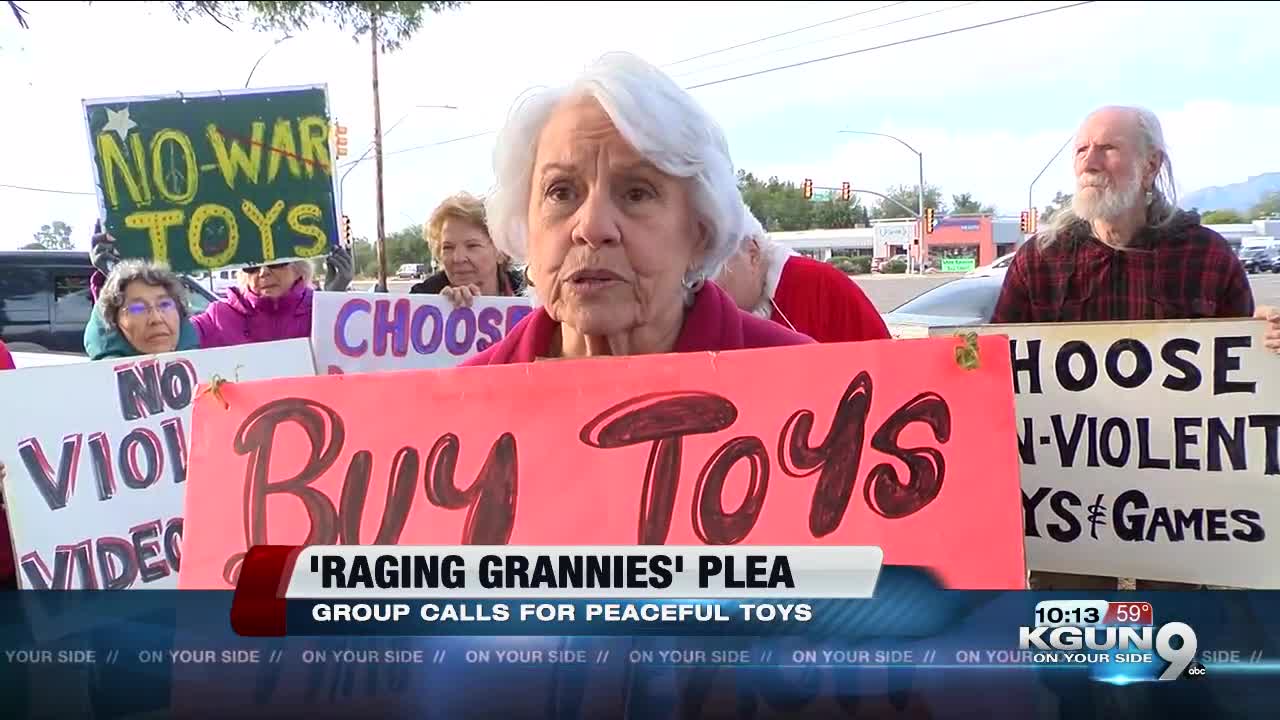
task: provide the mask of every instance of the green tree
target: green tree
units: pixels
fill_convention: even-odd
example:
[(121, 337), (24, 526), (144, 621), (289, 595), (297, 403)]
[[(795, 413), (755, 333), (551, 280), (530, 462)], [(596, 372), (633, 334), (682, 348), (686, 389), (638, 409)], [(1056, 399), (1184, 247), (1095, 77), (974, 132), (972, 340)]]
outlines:
[[(401, 264), (414, 263), (432, 264), (432, 255), (424, 238), (421, 225), (413, 225), (387, 235), (385, 242), (388, 269), (392, 274)], [(377, 263), (376, 252), (371, 241), (366, 238), (357, 237), (353, 241), (353, 253), (357, 274), (362, 276), (377, 277)]]
[(1280, 215), (1280, 192), (1273, 192), (1264, 196), (1260, 202), (1255, 205), (1250, 212), (1250, 216), (1255, 219)]
[(1063, 193), (1059, 191), (1055, 195), (1053, 201), (1043, 209), (1038, 218), (1038, 224), (1042, 224), (1047, 222), (1052, 218), (1054, 214), (1062, 210), (1069, 209), (1072, 201), (1072, 195)]
[(74, 244), (71, 239), (72, 228), (62, 221), (55, 221), (51, 224), (43, 225), (38, 232), (33, 234), (34, 244), (38, 244), (45, 249), (56, 250), (69, 250), (74, 249)]
[(468, 3), (455, 0), (427, 2), (368, 1), (354, 2), (343, 0), (293, 0), (289, 1), (251, 0), (244, 2), (231, 2), (220, 0), (172, 0), (168, 3), (177, 17), (186, 22), (197, 16), (205, 16), (230, 29), (229, 23), (242, 21), (249, 15), (254, 28), (261, 31), (300, 32), (319, 22), (329, 23), (350, 32), (356, 41), (370, 33), (376, 16), (379, 46), (382, 51), (395, 51), (420, 28), (428, 15), (460, 7)]
[(766, 181), (762, 181), (749, 172), (740, 170), (738, 177), (739, 188), (744, 202), (769, 232), (805, 230), (819, 228), (837, 229), (867, 225), (869, 221), (867, 211), (856, 196), (845, 202), (834, 197), (825, 201), (806, 200), (801, 189), (793, 183), (783, 181), (776, 177), (771, 177)]
[(1249, 222), (1248, 218), (1233, 209), (1220, 209), (1207, 211), (1201, 215), (1201, 222), (1207, 225), (1218, 224), (1240, 224)]
[[(875, 219), (887, 219), (910, 218), (915, 217), (915, 210), (919, 205), (918, 190), (919, 185), (899, 185), (888, 188), (884, 194), (896, 202), (892, 202), (881, 199), (872, 213), (871, 217)], [(946, 204), (943, 202), (941, 188), (925, 183), (924, 204), (925, 208), (933, 208), (937, 214), (944, 215), (948, 212)]]
[(811, 203), (809, 227), (804, 229), (833, 229), (852, 228), (869, 224), (866, 210), (855, 197), (848, 201), (842, 201), (834, 197), (824, 202)]
[(952, 206), (951, 213), (956, 214), (995, 214), (995, 207), (988, 205), (983, 205), (973, 198), (970, 193), (964, 193), (959, 195), (952, 195)]

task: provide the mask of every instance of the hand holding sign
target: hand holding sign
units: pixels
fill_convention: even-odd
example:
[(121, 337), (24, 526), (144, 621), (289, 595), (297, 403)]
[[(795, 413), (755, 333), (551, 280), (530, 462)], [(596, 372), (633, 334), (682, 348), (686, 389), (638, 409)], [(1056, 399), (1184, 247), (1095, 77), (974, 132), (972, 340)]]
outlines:
[(94, 234), (91, 240), (90, 260), (93, 267), (105, 275), (109, 275), (112, 269), (121, 259), (114, 238), (102, 230), (101, 219), (95, 222)]
[(474, 284), (459, 286), (448, 286), (442, 289), (440, 294), (452, 302), (455, 307), (471, 307), (476, 299), (482, 295), (480, 288)]
[(352, 281), (354, 274), (354, 262), (349, 250), (340, 246), (333, 249), (326, 259), (326, 266), (327, 276), (323, 290), (333, 292), (340, 292), (345, 291)]
[(1266, 320), (1269, 324), (1264, 334), (1264, 347), (1275, 352), (1280, 353), (1280, 309), (1272, 306), (1260, 306), (1256, 309), (1255, 318)]

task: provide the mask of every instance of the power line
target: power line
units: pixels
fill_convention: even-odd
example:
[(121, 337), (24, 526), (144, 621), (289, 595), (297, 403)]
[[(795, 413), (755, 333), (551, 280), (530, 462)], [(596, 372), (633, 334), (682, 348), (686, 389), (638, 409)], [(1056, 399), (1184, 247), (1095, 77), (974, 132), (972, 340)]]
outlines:
[[(688, 86), (684, 90), (693, 90), (831, 60), (945, 36), (1038, 16), (1091, 4), (1095, 0), (1084, 1), (967, 26), (938, 32), (798, 62)], [(498, 130), (490, 130), (383, 153), (386, 157), (454, 143), (495, 134)], [(16, 185), (0, 184), (4, 188), (73, 195), (94, 195), (94, 193), (37, 188)], [(902, 3), (898, 2), (864, 11), (860, 15)], [(974, 3), (963, 4), (923, 14), (928, 15)], [(893, 22), (899, 22), (924, 16), (920, 15)], [(717, 53), (721, 50), (697, 56), (702, 57)], [(769, 38), (742, 44), (752, 44)], [(674, 64), (697, 58), (687, 58)], [(352, 162), (337, 167), (349, 167)], [(784, 35), (799, 30), (778, 34)]]
[(879, 29), (965, 7), (977, 4), (982, 0), (972, 0), (966, 2), (894, 20), (877, 25), (861, 27), (849, 32), (819, 40), (815, 40), (765, 52), (748, 58), (743, 58), (713, 66), (705, 67), (683, 72), (672, 77), (677, 78), (687, 77), (705, 72), (759, 59), (784, 52), (848, 37), (870, 30)]
[(689, 90), (702, 88), (779, 71), (836, 59), (940, 37), (1028, 18), (1090, 4), (1095, 0), (1084, 1), (1019, 15), (915, 37), (832, 55), (770, 68), (689, 86), (684, 89)]
[(7, 184), (0, 183), (0, 188), (5, 188), (37, 192), (71, 195), (83, 195), (92, 196), (96, 194), (92, 192), (76, 191), (71, 191), (56, 189), (40, 188), (27, 186)]
[(668, 63), (663, 67), (669, 67), (683, 63), (759, 43), (769, 40), (849, 19), (899, 5), (905, 4), (906, 0), (902, 0), (858, 12), (775, 34), (697, 55)]
[[(495, 129), (471, 134), (467, 135), (396, 150), (383, 153), (384, 157), (387, 157), (403, 153), (445, 145), (495, 134), (499, 131)], [(338, 166), (339, 167), (347, 167), (355, 164), (355, 160)]]

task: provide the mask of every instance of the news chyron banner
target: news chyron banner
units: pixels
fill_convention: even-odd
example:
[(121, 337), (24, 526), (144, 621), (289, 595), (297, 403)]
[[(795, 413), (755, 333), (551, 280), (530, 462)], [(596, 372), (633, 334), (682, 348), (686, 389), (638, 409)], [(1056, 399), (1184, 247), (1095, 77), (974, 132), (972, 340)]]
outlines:
[[(1016, 433), (1021, 472), (1028, 566), (1034, 570), (1262, 589), (1280, 589), (1277, 536), (1280, 526), (1280, 356), (1263, 347), (1264, 320), (1222, 320), (1005, 325), (977, 328), (977, 333), (1008, 336), (1018, 419)], [(957, 330), (937, 329), (942, 336)]]
[(181, 589), (235, 588), (244, 556), (255, 545), (821, 545), (882, 547), (886, 564), (926, 567), (947, 587), (959, 589), (1023, 589), (1026, 585), (1009, 360), (1005, 338), (991, 337), (973, 343), (947, 338), (785, 347), (733, 352), (673, 354), (225, 383), (219, 400), (196, 400)]
[(257, 546), (250, 551), (241, 570), (231, 614), (232, 627), (242, 635), (390, 635), (399, 636), (482, 635), (556, 635), (628, 636), (662, 634), (697, 636), (804, 634), (832, 631), (845, 612), (838, 603), (827, 609), (818, 599), (871, 598), (884, 556), (875, 547), (581, 547), (459, 546), (455, 547), (357, 546)]
[(527, 298), (477, 297), (471, 307), (456, 307), (444, 296), (431, 294), (397, 295), (378, 293), (317, 292), (314, 296), (311, 342), (320, 374), (343, 374), (395, 370), (450, 368), (503, 339), (518, 322), (532, 311), (531, 305)]

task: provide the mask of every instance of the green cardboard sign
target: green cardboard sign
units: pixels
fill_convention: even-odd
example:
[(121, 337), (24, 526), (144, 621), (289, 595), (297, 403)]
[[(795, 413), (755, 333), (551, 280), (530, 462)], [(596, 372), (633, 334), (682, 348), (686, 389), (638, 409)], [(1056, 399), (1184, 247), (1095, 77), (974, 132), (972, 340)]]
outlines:
[(161, 260), (180, 273), (325, 255), (338, 241), (329, 135), (330, 127), (326, 89), (322, 86), (275, 89), (84, 101), (84, 108), (95, 170), (99, 204), (107, 231), (116, 239), (121, 256)]

